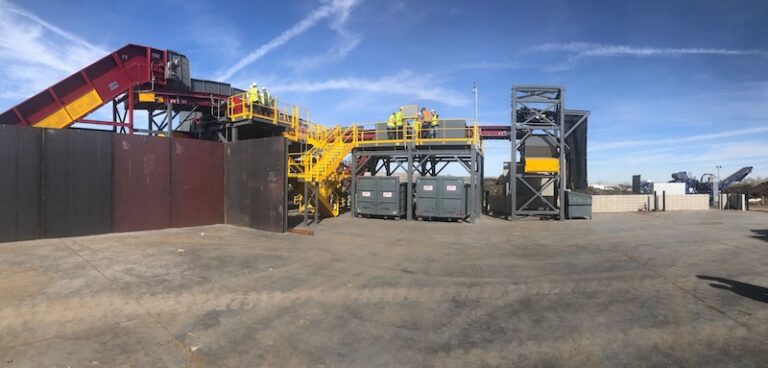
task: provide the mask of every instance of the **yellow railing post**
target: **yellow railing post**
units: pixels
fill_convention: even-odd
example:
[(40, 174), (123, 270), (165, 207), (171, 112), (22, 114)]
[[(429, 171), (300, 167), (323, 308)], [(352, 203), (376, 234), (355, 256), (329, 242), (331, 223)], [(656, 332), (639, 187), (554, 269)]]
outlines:
[[(274, 102), (274, 104), (272, 104), (273, 116), (273, 124), (277, 125), (278, 117), (279, 112), (277, 108), (277, 100), (275, 97)], [(266, 101), (266, 104), (269, 105), (269, 101)]]

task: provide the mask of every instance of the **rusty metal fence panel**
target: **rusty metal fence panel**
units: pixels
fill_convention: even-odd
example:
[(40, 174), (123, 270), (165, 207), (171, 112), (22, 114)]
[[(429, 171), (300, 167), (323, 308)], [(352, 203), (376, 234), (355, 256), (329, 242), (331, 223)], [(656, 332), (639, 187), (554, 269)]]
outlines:
[(224, 223), (224, 145), (218, 142), (171, 138), (171, 227), (197, 226)]
[(0, 125), (0, 191), (0, 242), (35, 239), (41, 237), (41, 204), (40, 200), (41, 192), (41, 162), (42, 130), (34, 128), (8, 125)]
[(113, 231), (118, 232), (161, 229), (170, 227), (170, 143), (168, 139), (148, 136), (126, 135), (116, 135), (114, 139), (113, 214)]
[(287, 232), (287, 143), (283, 137), (271, 137), (230, 143), (226, 143), (226, 223), (235, 225), (245, 226), (268, 231), (279, 232)]
[(59, 237), (109, 233), (112, 229), (112, 133), (69, 129), (63, 130), (46, 130), (43, 134), (43, 237)]

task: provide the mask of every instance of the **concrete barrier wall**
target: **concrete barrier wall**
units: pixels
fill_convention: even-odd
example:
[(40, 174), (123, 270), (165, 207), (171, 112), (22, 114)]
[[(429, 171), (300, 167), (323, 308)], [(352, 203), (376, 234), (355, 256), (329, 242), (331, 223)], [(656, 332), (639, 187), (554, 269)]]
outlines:
[(643, 208), (646, 203), (650, 203), (650, 208), (653, 208), (653, 195), (596, 195), (592, 197), (593, 202), (592, 209), (593, 213), (626, 212), (636, 212)]
[[(666, 210), (669, 211), (709, 210), (709, 195), (705, 194), (697, 194), (695, 195), (666, 195)], [(661, 206), (661, 198), (659, 195), (659, 206)]]
[[(593, 213), (630, 212), (637, 212), (647, 205), (649, 210), (655, 210), (654, 195), (596, 195), (592, 197), (593, 199)], [(666, 211), (701, 210), (705, 210), (709, 209), (709, 196), (704, 193), (699, 195), (666, 195)], [(661, 195), (658, 195), (658, 209), (661, 210), (664, 204)]]

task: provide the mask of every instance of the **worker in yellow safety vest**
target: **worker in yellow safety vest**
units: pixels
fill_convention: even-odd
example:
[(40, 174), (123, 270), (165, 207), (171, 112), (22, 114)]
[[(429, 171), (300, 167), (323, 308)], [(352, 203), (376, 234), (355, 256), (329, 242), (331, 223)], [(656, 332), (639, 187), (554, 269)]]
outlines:
[(403, 137), (402, 133), (404, 128), (403, 113), (402, 106), (397, 113), (396, 111), (395, 117), (397, 132), (397, 139), (402, 139)]
[(389, 140), (395, 139), (396, 135), (396, 115), (393, 111), (393, 113), (391, 113), (387, 121), (387, 135)]
[(421, 130), (421, 129), (423, 122), (421, 116), (419, 116), (411, 122), (413, 137), (418, 138), (420, 138)]
[(257, 86), (255, 83), (251, 83), (250, 87), (247, 94), (247, 98), (249, 103), (251, 104), (258, 103), (259, 101), (259, 91)]
[(430, 130), (431, 138), (437, 138), (437, 130), (439, 123), (439, 117), (435, 110), (431, 110), (430, 114), (431, 116), (430, 121), (430, 125), (431, 129)]

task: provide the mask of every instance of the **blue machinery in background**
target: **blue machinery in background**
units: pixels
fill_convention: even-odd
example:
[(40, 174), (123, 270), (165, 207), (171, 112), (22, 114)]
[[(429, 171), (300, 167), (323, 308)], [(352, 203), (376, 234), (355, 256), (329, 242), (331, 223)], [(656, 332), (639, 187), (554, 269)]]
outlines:
[(753, 167), (744, 167), (718, 182), (715, 174), (705, 174), (698, 180), (687, 172), (681, 172), (673, 173), (671, 183), (686, 183), (686, 193), (691, 194), (703, 194), (708, 193), (712, 195), (716, 182), (718, 193), (734, 183), (740, 182), (753, 171)]

